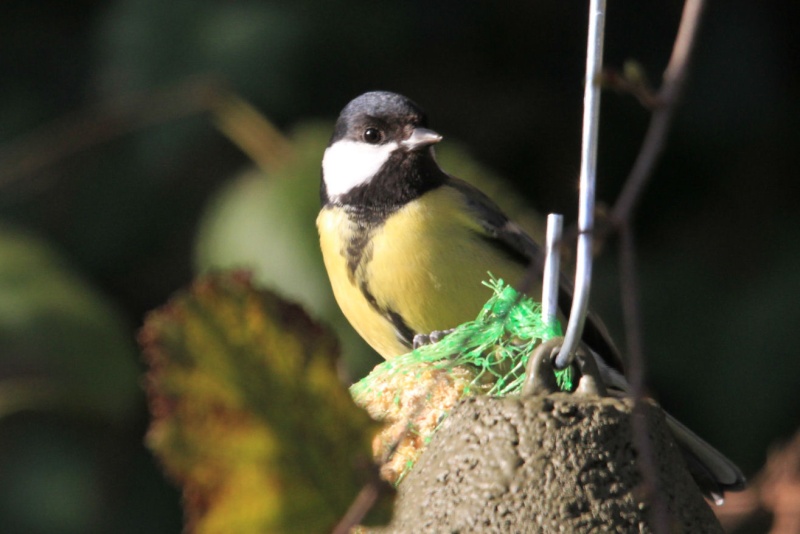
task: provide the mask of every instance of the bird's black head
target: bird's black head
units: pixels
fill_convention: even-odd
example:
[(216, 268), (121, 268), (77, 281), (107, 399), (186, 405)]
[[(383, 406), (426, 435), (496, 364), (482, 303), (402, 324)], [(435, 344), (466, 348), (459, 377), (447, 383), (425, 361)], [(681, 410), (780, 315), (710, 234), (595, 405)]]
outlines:
[(419, 106), (409, 99), (399, 94), (383, 91), (376, 91), (366, 93), (354, 99), (346, 105), (338, 118), (330, 144), (343, 139), (372, 144), (383, 144), (394, 141), (399, 142), (409, 135), (411, 130), (418, 126), (427, 127), (427, 118), (425, 113)]
[(394, 209), (442, 183), (446, 177), (434, 160), (431, 146), (441, 140), (441, 136), (427, 128), (427, 118), (423, 110), (408, 98), (391, 92), (377, 91), (366, 93), (352, 100), (341, 112), (323, 160), (321, 195), (324, 204), (333, 203), (359, 208)]

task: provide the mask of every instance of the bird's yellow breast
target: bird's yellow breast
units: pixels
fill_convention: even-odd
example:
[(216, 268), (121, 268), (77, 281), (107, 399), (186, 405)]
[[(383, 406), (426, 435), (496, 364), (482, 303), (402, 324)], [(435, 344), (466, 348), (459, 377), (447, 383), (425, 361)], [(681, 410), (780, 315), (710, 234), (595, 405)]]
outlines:
[[(407, 352), (410, 348), (398, 339), (395, 327), (382, 310), (395, 312), (410, 329), (417, 333), (448, 329), (475, 318), (492, 291), (481, 283), (489, 278), (488, 272), (515, 284), (523, 275), (525, 266), (515, 262), (491, 245), (480, 224), (468, 209), (462, 193), (444, 185), (405, 205), (372, 230), (368, 243), (363, 249), (364, 257), (355, 272), (349, 272), (347, 265), (348, 251), (355, 233), (355, 224), (342, 209), (324, 208), (317, 219), (323, 256), (336, 299), (346, 317), (363, 338), (381, 355), (388, 358)], [(365, 291), (374, 298), (373, 304), (368, 301)]]

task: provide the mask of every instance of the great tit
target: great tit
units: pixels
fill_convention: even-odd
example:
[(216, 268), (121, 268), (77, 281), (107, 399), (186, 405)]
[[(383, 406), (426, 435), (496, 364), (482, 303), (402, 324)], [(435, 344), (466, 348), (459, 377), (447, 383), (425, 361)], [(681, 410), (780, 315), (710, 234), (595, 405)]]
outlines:
[[(526, 270), (541, 271), (544, 257), (539, 246), (514, 223), (485, 194), (469, 184), (442, 171), (435, 158), (433, 146), (443, 138), (428, 127), (426, 113), (408, 98), (391, 92), (375, 91), (356, 97), (341, 111), (322, 161), (321, 208), (317, 221), (323, 258), (337, 302), (353, 327), (379, 354), (388, 359), (410, 351), (417, 337), (450, 329), (475, 318), (490, 294), (482, 283), (490, 273), (514, 285), (526, 275)], [(667, 417), (672, 431), (681, 446), (691, 470), (705, 492), (720, 501), (724, 490), (742, 489), (745, 479), (734, 464), (674, 419)], [(596, 360), (607, 387), (624, 393), (628, 388), (619, 354), (601, 322), (591, 315), (587, 319), (582, 341)], [(570, 285), (564, 281), (559, 300), (560, 308), (568, 311), (571, 299)], [(528, 289), (531, 295), (540, 294), (540, 286)]]

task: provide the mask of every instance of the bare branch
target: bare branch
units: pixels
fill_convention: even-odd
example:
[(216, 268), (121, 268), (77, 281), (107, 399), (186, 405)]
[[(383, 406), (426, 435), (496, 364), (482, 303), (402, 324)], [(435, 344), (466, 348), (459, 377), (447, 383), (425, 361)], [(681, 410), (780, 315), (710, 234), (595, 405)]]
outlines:
[(196, 114), (208, 110), (219, 93), (219, 85), (205, 79), (195, 80), (157, 92), (151, 92), (129, 96), (101, 104), (63, 116), (43, 126), (0, 150), (0, 187), (10, 184), (60, 162), (70, 156), (128, 133), (156, 124)]
[(376, 469), (373, 479), (364, 485), (359, 493), (354, 500), (345, 514), (332, 531), (332, 534), (346, 534), (352, 531), (352, 529), (361, 523), (366, 515), (378, 501), (388, 484), (379, 479)]
[(219, 130), (261, 167), (270, 170), (282, 164), (291, 150), (283, 136), (251, 105), (226, 88), (222, 83), (210, 78), (194, 78), (177, 85), (158, 90), (129, 95), (62, 116), (12, 143), (0, 148), (0, 188), (8, 186), (60, 163), (69, 157), (144, 128), (206, 113), (210, 114)]
[(653, 114), (640, 151), (623, 189), (611, 213), (612, 224), (618, 224), (628, 220), (639, 199), (644, 188), (651, 177), (654, 167), (663, 151), (669, 129), (672, 123), (678, 101), (682, 94), (686, 79), (691, 55), (695, 45), (697, 32), (706, 3), (705, 0), (686, 0), (680, 25), (669, 62), (665, 70), (662, 85), (657, 95), (658, 106)]
[(644, 379), (645, 375), (645, 359), (643, 354), (642, 329), (640, 319), (638, 283), (635, 253), (635, 242), (631, 226), (626, 223), (619, 228), (620, 236), (620, 269), (623, 318), (626, 335), (626, 343), (630, 364), (627, 373), (634, 400), (631, 425), (634, 446), (639, 454), (638, 467), (641, 473), (646, 497), (652, 505), (651, 516), (651, 524), (657, 534), (669, 533), (670, 517), (660, 485), (656, 467), (656, 463), (644, 413), (646, 408), (644, 403), (645, 393)]
[(680, 24), (670, 60), (666, 69), (661, 87), (655, 97), (656, 104), (642, 146), (622, 191), (610, 215), (610, 222), (620, 233), (620, 260), (621, 296), (629, 365), (628, 376), (634, 398), (633, 439), (640, 456), (639, 466), (646, 492), (653, 506), (651, 523), (657, 532), (669, 532), (670, 521), (663, 495), (659, 490), (654, 458), (645, 420), (641, 415), (645, 393), (645, 361), (642, 340), (634, 239), (631, 222), (631, 215), (663, 151), (676, 109), (686, 81), (689, 63), (701, 17), (705, 4), (705, 0), (686, 0)]

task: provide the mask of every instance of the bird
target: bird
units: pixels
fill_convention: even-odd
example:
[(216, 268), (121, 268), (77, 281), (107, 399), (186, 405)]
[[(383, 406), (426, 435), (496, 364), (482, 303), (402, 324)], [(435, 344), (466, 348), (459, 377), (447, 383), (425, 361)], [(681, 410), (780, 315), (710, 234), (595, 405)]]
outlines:
[[(428, 126), (427, 115), (419, 105), (403, 95), (387, 91), (370, 91), (355, 98), (342, 109), (322, 159), (320, 189), (321, 209), (316, 221), (323, 259), (338, 306), (359, 335), (386, 360), (405, 354), (429, 338), (434, 340), (458, 325), (475, 318), (490, 294), (482, 284), (489, 274), (508, 281), (521, 281), (530, 268), (541, 275), (544, 259), (543, 249), (516, 224), (482, 191), (440, 169), (433, 147), (444, 138)], [(668, 414), (667, 422), (686, 459), (690, 471), (706, 495), (721, 504), (724, 492), (744, 489), (745, 478), (735, 464)], [(605, 386), (622, 394), (630, 392), (620, 354), (602, 322), (593, 313), (588, 314), (581, 340), (597, 363)], [(558, 307), (569, 311), (572, 296), (570, 285), (563, 276)], [(536, 295), (542, 288), (533, 284), (527, 294)]]

